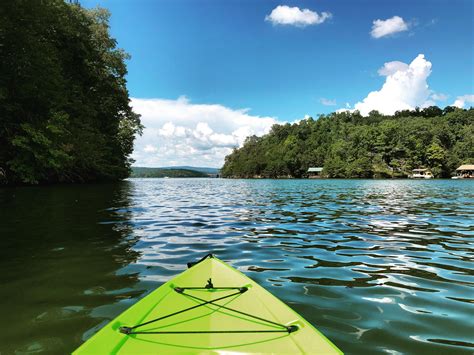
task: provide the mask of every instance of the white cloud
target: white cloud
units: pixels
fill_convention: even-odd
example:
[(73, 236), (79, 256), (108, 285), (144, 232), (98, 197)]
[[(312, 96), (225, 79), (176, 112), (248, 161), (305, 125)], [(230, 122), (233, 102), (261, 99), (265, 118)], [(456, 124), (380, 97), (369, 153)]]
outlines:
[(193, 104), (185, 97), (181, 97), (176, 100), (158, 99), (143, 99), (133, 98), (131, 102), (134, 111), (142, 115), (141, 120), (145, 128), (142, 136), (137, 138), (133, 157), (137, 166), (205, 165), (215, 167), (222, 166), (224, 157), (231, 152), (233, 147), (240, 146), (248, 135), (262, 135), (268, 132), (273, 124), (278, 123), (274, 117), (262, 117), (250, 115), (247, 109), (239, 110), (234, 110), (218, 104)]
[(455, 106), (459, 108), (464, 108), (466, 105), (466, 103), (470, 103), (473, 104), (474, 102), (474, 94), (460, 96), (458, 96), (452, 106)]
[(166, 122), (158, 131), (158, 135), (165, 137), (170, 137), (174, 136), (179, 137), (183, 137), (186, 135), (186, 131), (184, 127), (180, 126), (176, 126), (171, 122)]
[(335, 106), (336, 104), (336, 100), (334, 99), (320, 98), (320, 103), (326, 106)]
[(371, 34), (372, 38), (379, 38), (400, 32), (408, 30), (408, 25), (402, 18), (398, 16), (393, 17), (385, 20), (378, 19), (373, 21), (373, 24)]
[(150, 144), (148, 144), (144, 147), (143, 151), (147, 153), (155, 153), (157, 150), (158, 149), (154, 146)]
[(332, 14), (328, 12), (323, 12), (319, 15), (317, 12), (306, 9), (300, 10), (300, 7), (291, 7), (284, 5), (280, 5), (273, 9), (271, 13), (265, 17), (265, 20), (270, 22), (274, 25), (292, 25), (298, 27), (304, 27), (310, 25), (315, 25), (320, 24), (332, 17)]
[(385, 63), (383, 67), (378, 70), (378, 74), (381, 76), (388, 76), (393, 74), (398, 71), (403, 71), (408, 69), (408, 65), (405, 63), (398, 61), (391, 61), (393, 62), (389, 62)]
[(431, 95), (431, 99), (435, 101), (445, 101), (447, 100), (449, 96), (445, 94), (441, 93), (434, 93)]
[(409, 65), (399, 62), (392, 62), (386, 63), (379, 71), (380, 74), (386, 76), (385, 82), (380, 90), (371, 92), (363, 101), (355, 104), (354, 108), (360, 111), (362, 115), (366, 115), (373, 110), (377, 110), (384, 114), (392, 114), (398, 110), (413, 109), (416, 107), (426, 107), (435, 103), (432, 101), (428, 100), (431, 92), (427, 83), (427, 79), (431, 73), (431, 63), (425, 59), (424, 54), (419, 54)]

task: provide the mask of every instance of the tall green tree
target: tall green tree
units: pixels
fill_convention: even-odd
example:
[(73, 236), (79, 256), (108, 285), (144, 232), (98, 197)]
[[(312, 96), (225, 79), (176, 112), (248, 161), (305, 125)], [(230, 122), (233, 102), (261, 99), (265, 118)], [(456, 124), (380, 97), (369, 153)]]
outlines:
[(117, 48), (115, 39), (110, 37), (108, 23), (109, 13), (103, 9), (86, 10), (76, 3), (66, 3), (60, 0), (43, 0), (39, 1), (12, 0), (0, 2), (0, 109), (0, 165), (5, 181), (12, 183), (78, 182), (95, 180), (124, 178), (129, 175), (134, 137), (142, 131), (139, 116), (132, 111), (125, 79), (127, 72), (125, 62), (128, 56), (123, 50)]

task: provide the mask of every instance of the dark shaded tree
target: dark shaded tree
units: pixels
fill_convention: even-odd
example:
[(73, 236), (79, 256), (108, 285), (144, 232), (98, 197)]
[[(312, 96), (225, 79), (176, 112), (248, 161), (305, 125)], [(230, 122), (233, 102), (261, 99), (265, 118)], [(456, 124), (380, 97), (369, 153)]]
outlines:
[(13, 0), (0, 2), (0, 99), (0, 168), (7, 183), (30, 183), (79, 182), (95, 180), (113, 180), (127, 177), (130, 171), (134, 137), (142, 131), (139, 116), (132, 111), (125, 78), (127, 72), (125, 61), (128, 57), (126, 53), (116, 47), (116, 41), (110, 37), (108, 23), (109, 13), (103, 9), (86, 10), (79, 5), (58, 0), (27, 1), (23, 0)]

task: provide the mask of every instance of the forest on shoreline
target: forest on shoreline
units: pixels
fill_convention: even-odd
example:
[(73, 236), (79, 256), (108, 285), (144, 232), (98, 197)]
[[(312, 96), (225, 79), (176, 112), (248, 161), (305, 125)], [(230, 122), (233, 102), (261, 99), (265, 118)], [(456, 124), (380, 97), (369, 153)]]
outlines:
[(461, 109), (450, 106), (443, 109), (434, 106), (421, 109), (398, 111), (392, 116), (383, 115), (376, 111), (372, 111), (365, 117), (358, 112), (342, 112), (319, 116), (317, 119), (309, 118), (293, 124), (274, 125), (269, 133), (261, 137), (253, 136), (248, 137), (241, 148), (235, 148), (231, 154), (226, 157), (221, 173), (223, 177), (232, 178), (299, 178), (307, 176), (308, 167), (323, 167), (323, 176), (331, 178), (406, 178), (414, 168), (429, 168), (436, 177), (446, 178), (451, 176), (457, 167), (463, 164), (474, 164), (474, 109)]
[(131, 178), (198, 178), (209, 177), (209, 175), (203, 172), (195, 170), (190, 169), (170, 168), (160, 168), (138, 167), (132, 167)]
[(76, 2), (67, 2), (60, 0), (27, 1), (10, 0), (2, 2), (0, 16), (0, 143), (0, 184), (28, 184), (109, 180), (117, 180), (127, 177), (130, 171), (134, 137), (142, 131), (139, 116), (132, 111), (125, 78), (127, 71), (125, 62), (130, 56), (116, 46), (116, 40), (110, 37), (108, 23), (110, 14), (104, 8), (85, 9)]

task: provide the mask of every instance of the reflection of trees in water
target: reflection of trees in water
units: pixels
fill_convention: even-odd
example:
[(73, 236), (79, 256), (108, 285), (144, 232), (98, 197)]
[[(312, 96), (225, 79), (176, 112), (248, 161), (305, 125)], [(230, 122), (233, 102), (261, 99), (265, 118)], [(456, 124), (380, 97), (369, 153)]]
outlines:
[(101, 312), (99, 306), (115, 304), (121, 299), (137, 296), (138, 291), (132, 288), (138, 282), (137, 275), (117, 272), (137, 259), (138, 253), (130, 249), (134, 242), (132, 227), (130, 223), (132, 186), (129, 181), (116, 184), (90, 185), (71, 185), (44, 187), (10, 188), (0, 190), (0, 266), (3, 270), (0, 276), (0, 296), (2, 300), (0, 311), (4, 322), (9, 325), (0, 336), (0, 350), (8, 352), (38, 348), (49, 352), (65, 353), (72, 350), (81, 343), (83, 333), (100, 322), (115, 315), (112, 308)]

